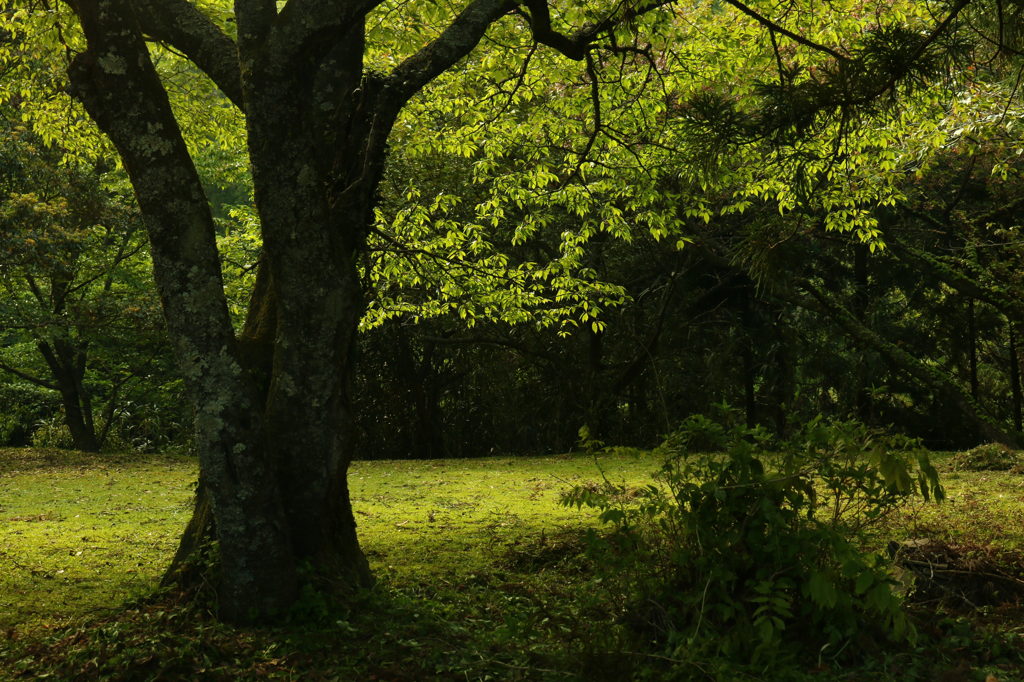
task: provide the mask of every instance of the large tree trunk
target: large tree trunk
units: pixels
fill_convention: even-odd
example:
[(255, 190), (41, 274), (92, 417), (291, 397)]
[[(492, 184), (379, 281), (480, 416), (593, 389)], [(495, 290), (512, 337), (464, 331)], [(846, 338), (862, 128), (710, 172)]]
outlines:
[[(319, 79), (330, 78), (343, 96), (357, 89), (362, 79), (363, 23), (355, 22), (340, 47), (325, 55), (326, 69), (308, 68), (296, 76), (291, 64), (261, 59), (260, 53), (253, 54), (253, 68), (243, 80), (254, 186), (276, 310), (275, 342), (264, 415), (267, 442), (275, 469), (296, 559), (310, 561), (337, 591), (372, 584), (368, 565), (359, 547), (347, 489), (347, 470), (353, 455), (354, 422), (350, 395), (357, 328), (363, 312), (363, 297), (354, 261), (372, 214), (369, 196), (358, 194), (332, 206), (328, 188), (332, 173), (353, 174), (363, 162), (361, 149), (345, 140), (325, 139), (321, 108), (309, 106)], [(357, 129), (366, 125), (365, 111), (348, 111), (358, 142), (364, 139)]]
[(236, 622), (291, 606), (296, 594), (296, 565), (280, 493), (275, 483), (274, 450), (269, 444), (256, 385), (243, 369), (226, 305), (211, 213), (197, 174), (143, 40), (131, 5), (125, 0), (79, 3), (77, 8), (90, 49), (76, 57), (69, 70), (72, 91), (115, 144), (130, 175), (149, 235), (155, 276), (175, 352), (196, 410), (196, 437), (202, 471), (209, 490), (219, 540), (223, 582), (218, 592), (222, 617)]
[[(238, 622), (289, 608), (297, 596), (297, 567), (309, 561), (324, 584), (340, 592), (373, 582), (357, 540), (346, 480), (354, 436), (350, 389), (353, 351), (363, 303), (355, 262), (372, 221), (374, 195), (383, 171), (387, 139), (400, 109), (420, 89), (471, 51), (491, 24), (517, 6), (508, 0), (473, 0), (439, 37), (383, 76), (362, 71), (364, 15), (375, 3), (289, 3), (279, 14), (274, 0), (235, 0), (237, 44), (187, 0), (89, 0), (66, 0), (78, 15), (89, 46), (69, 67), (71, 91), (116, 146), (132, 181), (149, 234), (156, 281), (171, 338), (196, 415), (196, 437), (202, 475), (195, 513), (165, 582), (174, 581), (188, 555), (213, 531), (219, 541), (222, 584), (218, 592), (221, 618)], [(225, 301), (214, 225), (206, 197), (142, 35), (173, 45), (207, 73), (246, 116), (251, 165), (264, 248), (245, 328), (236, 340)], [(590, 43), (600, 32), (587, 30), (564, 39), (566, 49)]]

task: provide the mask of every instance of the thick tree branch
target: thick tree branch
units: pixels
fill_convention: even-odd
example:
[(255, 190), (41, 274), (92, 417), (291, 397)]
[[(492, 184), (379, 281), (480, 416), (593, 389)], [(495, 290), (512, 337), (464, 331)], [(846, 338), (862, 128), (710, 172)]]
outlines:
[(621, 4), (614, 9), (606, 18), (595, 24), (589, 24), (579, 29), (570, 36), (560, 33), (552, 28), (550, 11), (546, 0), (526, 0), (522, 3), (529, 9), (532, 34), (536, 42), (553, 48), (564, 56), (575, 61), (582, 61), (590, 50), (592, 43), (598, 38), (618, 25), (671, 3), (675, 0), (655, 0), (645, 4), (640, 10), (635, 6), (630, 6), (620, 12)]
[(59, 390), (58, 386), (50, 382), (46, 381), (23, 372), (4, 363), (0, 363), (0, 369), (16, 376), (35, 385), (52, 390)]
[(398, 65), (385, 81), (385, 89), (392, 94), (386, 105), (393, 107), (396, 113), (413, 95), (472, 51), (490, 26), (500, 18), (514, 10), (516, 4), (511, 0), (474, 0), (452, 22), (439, 37)]
[(244, 69), (248, 70), (248, 64), (257, 50), (263, 46), (278, 16), (277, 11), (276, 0), (235, 0), (234, 4), (238, 36), (238, 53)]
[(217, 86), (240, 110), (244, 110), (238, 55), (235, 44), (213, 21), (187, 0), (135, 0), (136, 14), (140, 28), (147, 37), (166, 43), (179, 51), (209, 76)]
[[(436, 39), (398, 65), (389, 76), (382, 80), (364, 82), (364, 96), (372, 103), (368, 112), (369, 125), (362, 150), (362, 163), (357, 176), (351, 172), (336, 179), (336, 196), (332, 204), (335, 209), (366, 202), (383, 172), (388, 136), (403, 106), (426, 85), (472, 51), (492, 24), (515, 8), (514, 0), (474, 0)], [(342, 159), (347, 167), (351, 161)]]

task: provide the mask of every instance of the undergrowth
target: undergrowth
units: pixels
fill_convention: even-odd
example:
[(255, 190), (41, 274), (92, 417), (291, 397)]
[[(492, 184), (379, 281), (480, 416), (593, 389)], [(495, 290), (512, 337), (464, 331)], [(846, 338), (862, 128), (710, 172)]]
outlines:
[(662, 485), (649, 484), (632, 498), (578, 486), (564, 497), (564, 504), (598, 509), (601, 520), (614, 526), (613, 534), (588, 533), (590, 549), (600, 568), (593, 588), (604, 593), (651, 650), (682, 664), (670, 677), (703, 676), (709, 667), (736, 675), (815, 656), (832, 662), (858, 634), (870, 629), (896, 643), (915, 644), (917, 631), (904, 612), (887, 556), (864, 548), (869, 532), (915, 492), (942, 500), (944, 493), (927, 453), (916, 441), (878, 431), (857, 422), (828, 423), (816, 418), (789, 442), (776, 443), (764, 429), (741, 426), (732, 410), (723, 403), (719, 420), (691, 417), (655, 451), (664, 462), (656, 478)]

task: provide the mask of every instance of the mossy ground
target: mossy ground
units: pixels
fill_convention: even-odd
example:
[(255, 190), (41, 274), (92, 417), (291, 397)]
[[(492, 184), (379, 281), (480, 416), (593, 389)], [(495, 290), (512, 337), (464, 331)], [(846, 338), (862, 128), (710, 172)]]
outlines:
[[(526, 458), (355, 463), (349, 478), (362, 543), (381, 584), (344, 606), (327, 605), (311, 592), (289, 623), (271, 628), (234, 629), (214, 620), (211, 600), (189, 594), (151, 595), (188, 517), (196, 470), (195, 460), (170, 456), (88, 455), (57, 450), (0, 450), (0, 680), (25, 678), (140, 680), (160, 679), (451, 680), (629, 679), (644, 666), (665, 664), (638, 650), (612, 612), (591, 600), (593, 572), (580, 535), (595, 524), (592, 514), (558, 505), (558, 491), (602, 479), (593, 459), (584, 455)], [(759, 679), (930, 680), (943, 673), (947, 682), (1020, 679), (1024, 659), (1005, 648), (1024, 623), (1019, 607), (971, 615), (935, 614), (917, 648), (865, 656), (855, 668), (827, 671), (811, 664), (781, 673), (767, 669)], [(943, 505), (911, 505), (892, 521), (888, 533), (898, 539), (917, 535), (1024, 549), (1024, 477), (1008, 472), (952, 472), (952, 453), (936, 455), (951, 500)], [(610, 481), (631, 486), (647, 484), (657, 464), (650, 456), (604, 455), (599, 461)]]
[[(0, 449), (0, 558), (5, 569), (0, 574), (0, 630), (60, 625), (72, 619), (118, 607), (123, 601), (152, 592), (175, 550), (178, 536), (189, 518), (197, 468), (196, 461), (188, 457), (116, 455), (30, 449)], [(557, 505), (558, 490), (601, 478), (593, 459), (585, 456), (557, 456), (543, 458), (362, 462), (353, 464), (348, 483), (364, 549), (377, 576), (394, 581), (453, 580), (491, 569), (496, 555), (527, 538), (560, 534), (594, 523), (590, 514)], [(649, 478), (652, 460), (618, 455), (599, 458), (611, 481), (633, 485)]]
[(997, 545), (1005, 549), (1024, 549), (1024, 474), (1006, 470), (957, 470), (957, 452), (934, 452), (931, 458), (939, 472), (947, 494), (947, 501), (938, 505), (915, 498), (905, 507), (897, 520), (902, 531), (916, 537), (927, 537), (957, 542)]
[(52, 627), (89, 614), (101, 614), (132, 598), (152, 591), (175, 548), (178, 537), (191, 512), (189, 504), (196, 476), (195, 461), (184, 457), (96, 455), (57, 450), (0, 450), (0, 566), (0, 629)]

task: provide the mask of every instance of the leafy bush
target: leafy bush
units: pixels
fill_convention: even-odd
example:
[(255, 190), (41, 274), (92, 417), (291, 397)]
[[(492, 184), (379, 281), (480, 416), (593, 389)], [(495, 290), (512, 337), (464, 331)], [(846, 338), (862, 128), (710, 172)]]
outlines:
[(36, 424), (31, 437), (31, 445), (38, 448), (74, 449), (73, 441), (70, 431), (65, 422), (63, 414), (57, 413), (47, 418), (39, 420)]
[[(191, 429), (181, 423), (186, 421), (181, 414), (175, 414), (170, 410), (163, 410), (163, 405), (137, 403), (129, 401), (120, 406), (105, 440), (103, 444), (103, 450), (114, 452), (131, 452), (144, 453), (159, 452), (181, 454), (194, 454)], [(100, 421), (97, 425), (97, 432), (102, 431), (104, 422)]]
[[(601, 567), (597, 585), (619, 608), (623, 620), (662, 649), (669, 660), (705, 669), (716, 661), (730, 665), (769, 664), (812, 646), (816, 655), (836, 653), (870, 621), (897, 638), (916, 637), (913, 627), (902, 612), (885, 557), (860, 548), (869, 530), (916, 490), (926, 497), (944, 497), (935, 471), (918, 441), (884, 433), (854, 421), (825, 424), (818, 416), (791, 441), (773, 448), (767, 432), (735, 425), (731, 409), (722, 404), (722, 429), (710, 428), (707, 418), (690, 418), (655, 451), (665, 462), (658, 475), (661, 484), (645, 488), (635, 504), (627, 504), (608, 482), (602, 491), (578, 487), (563, 497), (563, 504), (597, 508), (602, 520), (616, 527), (606, 538), (590, 532), (590, 551)], [(705, 450), (716, 436), (719, 454), (694, 452), (691, 443)]]
[(32, 433), (38, 422), (51, 414), (56, 408), (56, 403), (50, 391), (22, 384), (10, 384), (0, 383), (0, 446), (22, 447), (31, 444)]
[[(106, 452), (131, 453), (144, 453), (159, 452), (179, 454), (194, 454), (191, 431), (175, 420), (160, 416), (157, 406), (127, 402), (118, 410), (102, 444), (101, 451)], [(58, 412), (52, 416), (36, 421), (31, 437), (31, 444), (36, 447), (46, 448), (73, 449), (73, 441), (63, 414)], [(103, 433), (106, 422), (103, 417), (95, 417), (96, 435)]]

